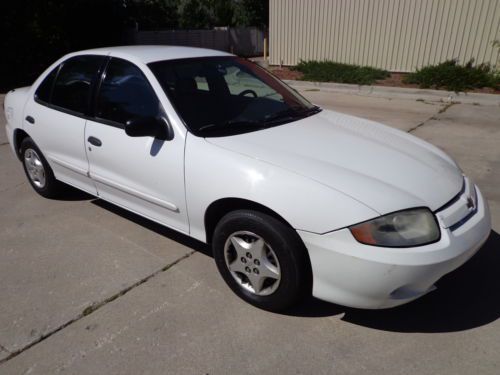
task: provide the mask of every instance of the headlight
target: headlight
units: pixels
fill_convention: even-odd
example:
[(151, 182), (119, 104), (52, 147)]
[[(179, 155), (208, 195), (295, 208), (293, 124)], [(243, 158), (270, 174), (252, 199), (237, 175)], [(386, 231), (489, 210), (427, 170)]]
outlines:
[(408, 210), (396, 212), (349, 227), (351, 232), (357, 241), (369, 245), (388, 247), (404, 247), (419, 246), (437, 241), (440, 237), (440, 231), (436, 219), (430, 210), (426, 208), (417, 208)]

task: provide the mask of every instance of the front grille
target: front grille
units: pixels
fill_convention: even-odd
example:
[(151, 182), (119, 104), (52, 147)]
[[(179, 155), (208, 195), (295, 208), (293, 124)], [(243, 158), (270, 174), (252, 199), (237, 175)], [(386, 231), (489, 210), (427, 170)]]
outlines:
[(473, 216), (477, 213), (477, 205), (470, 213), (458, 222), (449, 227), (450, 231), (454, 231), (460, 227), (464, 224)]
[(469, 220), (477, 211), (477, 193), (474, 184), (465, 176), (463, 186), (459, 193), (447, 203), (435, 212), (440, 221), (442, 226), (453, 231), (457, 229)]
[(460, 198), (465, 192), (466, 186), (466, 182), (464, 177), (461, 189), (451, 200), (446, 203), (441, 207), (436, 210), (435, 209), (435, 213), (440, 212), (453, 205), (456, 201), (460, 199)]

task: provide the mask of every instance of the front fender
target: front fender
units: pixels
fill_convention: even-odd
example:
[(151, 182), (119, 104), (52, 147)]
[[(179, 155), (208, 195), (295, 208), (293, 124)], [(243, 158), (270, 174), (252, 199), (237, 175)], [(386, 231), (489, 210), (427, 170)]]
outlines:
[(378, 216), (377, 212), (360, 202), (338, 191), (307, 178), (257, 159), (233, 152), (212, 144), (201, 138), (189, 135), (186, 140), (185, 163), (185, 178), (187, 207), (190, 224), (190, 235), (202, 241), (206, 241), (204, 217), (207, 209), (212, 202), (225, 198), (239, 198), (249, 200), (265, 206), (280, 215), (295, 229), (316, 233), (324, 233)]

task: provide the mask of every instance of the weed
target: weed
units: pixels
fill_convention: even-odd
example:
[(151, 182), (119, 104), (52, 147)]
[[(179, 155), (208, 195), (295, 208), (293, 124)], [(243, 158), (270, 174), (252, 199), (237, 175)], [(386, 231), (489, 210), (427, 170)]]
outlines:
[(340, 63), (331, 61), (301, 61), (293, 69), (303, 73), (302, 80), (311, 81), (349, 83), (363, 85), (369, 85), (378, 80), (383, 79), (389, 76), (389, 72), (379, 69), (371, 67)]
[(472, 59), (464, 65), (460, 65), (457, 60), (449, 60), (439, 64), (427, 66), (420, 69), (413, 73), (408, 74), (403, 80), (406, 83), (411, 83), (418, 84), (422, 88), (445, 88), (449, 90), (457, 92), (461, 91), (465, 91), (476, 88), (489, 87), (496, 89), (500, 89), (500, 75), (496, 72), (487, 64), (473, 65), (473, 59)]

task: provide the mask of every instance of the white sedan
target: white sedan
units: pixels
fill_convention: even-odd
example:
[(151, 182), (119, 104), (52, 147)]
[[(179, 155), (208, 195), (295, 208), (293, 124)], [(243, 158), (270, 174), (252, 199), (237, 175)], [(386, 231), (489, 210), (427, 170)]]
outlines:
[(46, 197), (56, 197), (66, 183), (211, 245), (218, 269), (228, 286), (241, 298), (259, 307), (274, 311), (285, 309), (310, 292), (319, 299), (354, 307), (376, 309), (396, 306), (413, 300), (433, 290), (436, 281), (471, 258), (488, 237), (491, 223), (487, 204), (479, 190), (450, 157), (432, 145), (410, 135), (370, 121), (318, 108), (261, 68), (248, 61), (220, 51), (168, 46), (131, 46), (90, 50), (66, 55), (47, 69), (32, 86), (10, 91), (5, 100), (8, 139), (35, 191)]

